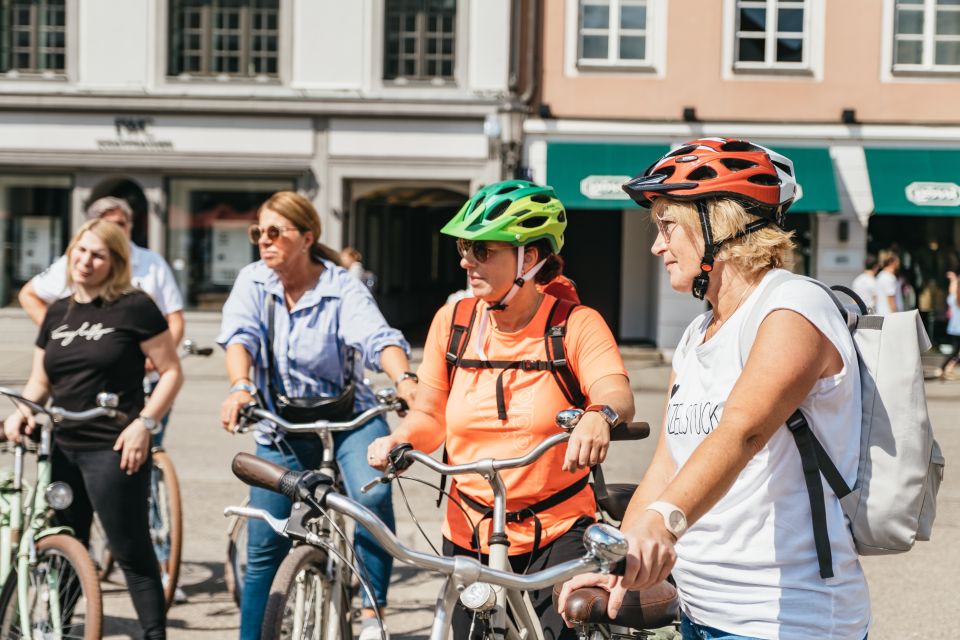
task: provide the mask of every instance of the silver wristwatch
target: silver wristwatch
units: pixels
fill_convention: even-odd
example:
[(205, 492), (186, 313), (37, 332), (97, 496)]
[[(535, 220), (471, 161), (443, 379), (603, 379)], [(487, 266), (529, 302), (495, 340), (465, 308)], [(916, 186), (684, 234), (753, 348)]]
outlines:
[(593, 404), (586, 407), (585, 412), (589, 412), (594, 411), (599, 413), (605, 420), (612, 429), (620, 423), (620, 417), (617, 411), (608, 405), (597, 404)]
[(159, 434), (163, 427), (159, 421), (149, 416), (141, 414), (137, 417), (152, 436)]

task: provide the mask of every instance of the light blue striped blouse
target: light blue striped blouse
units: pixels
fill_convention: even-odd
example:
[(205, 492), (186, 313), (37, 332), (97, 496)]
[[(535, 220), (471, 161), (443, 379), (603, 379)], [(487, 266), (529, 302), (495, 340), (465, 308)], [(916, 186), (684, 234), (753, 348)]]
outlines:
[(264, 394), (269, 409), (274, 409), (267, 390), (267, 295), (275, 296), (274, 343), (275, 365), (289, 397), (334, 396), (343, 388), (343, 373), (348, 347), (356, 349), (362, 363), (358, 362), (353, 375), (358, 379), (355, 410), (361, 412), (375, 405), (376, 399), (370, 388), (362, 383), (364, 368), (381, 372), (380, 355), (386, 346), (400, 346), (409, 356), (410, 348), (402, 333), (387, 324), (368, 289), (344, 269), (324, 260), (325, 269), (314, 287), (303, 294), (292, 311), (286, 311), (283, 286), (278, 276), (259, 260), (242, 269), (223, 308), (221, 329), (216, 341), (222, 348), (241, 343), (252, 357), (254, 383)]

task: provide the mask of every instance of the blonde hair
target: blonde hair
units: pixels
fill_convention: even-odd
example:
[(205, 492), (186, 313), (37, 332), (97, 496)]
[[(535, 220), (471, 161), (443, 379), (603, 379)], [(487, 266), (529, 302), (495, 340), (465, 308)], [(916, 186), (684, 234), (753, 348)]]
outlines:
[(339, 266), (342, 264), (339, 254), (331, 248), (320, 242), (321, 232), (321, 223), (319, 215), (316, 209), (308, 199), (298, 193), (290, 191), (282, 191), (275, 193), (262, 204), (258, 210), (258, 216), (266, 209), (274, 212), (291, 222), (296, 228), (302, 232), (310, 231), (314, 237), (314, 243), (311, 247), (310, 252), (311, 258), (318, 263), (321, 258), (328, 260)]
[(117, 224), (100, 218), (96, 218), (88, 221), (81, 226), (69, 244), (66, 253), (68, 260), (66, 279), (68, 288), (72, 288), (74, 284), (69, 264), (70, 256), (84, 234), (90, 232), (104, 242), (110, 254), (110, 271), (101, 286), (100, 297), (107, 302), (111, 302), (135, 290), (131, 281), (132, 276), (130, 247), (129, 242), (123, 230)]
[[(773, 268), (792, 269), (794, 247), (792, 231), (785, 231), (771, 223), (766, 227), (737, 239), (733, 239), (724, 243), (715, 257), (720, 260), (733, 264), (747, 275), (754, 275)], [(740, 202), (729, 198), (709, 200), (709, 215), (715, 244), (729, 238), (746, 229), (747, 224), (757, 219), (755, 215), (748, 213)], [(668, 213), (691, 237), (703, 242), (703, 235), (698, 212), (695, 203), (661, 197), (654, 200), (651, 212), (654, 219)]]

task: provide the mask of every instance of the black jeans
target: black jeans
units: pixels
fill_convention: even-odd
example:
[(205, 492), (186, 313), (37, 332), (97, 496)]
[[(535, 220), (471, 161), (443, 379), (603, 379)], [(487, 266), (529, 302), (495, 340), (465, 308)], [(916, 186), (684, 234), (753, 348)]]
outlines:
[[(514, 572), (534, 573), (569, 560), (577, 559), (584, 556), (583, 535), (587, 527), (595, 521), (592, 517), (582, 517), (576, 521), (569, 530), (551, 543), (540, 548), (536, 552), (509, 556), (510, 563)], [(566, 627), (562, 618), (553, 605), (552, 598), (552, 586), (544, 589), (529, 592), (530, 598), (541, 624), (545, 640), (576, 640), (577, 636), (575, 630)], [(458, 601), (453, 614), (452, 623), (453, 636), (455, 640), (468, 640), (473, 614)], [(477, 557), (476, 552), (459, 546), (444, 538), (442, 551), (445, 556), (463, 555)], [(474, 637), (480, 638), (479, 623), (474, 630)], [(481, 559), (485, 565), (490, 559), (484, 554)]]
[(52, 459), (52, 479), (68, 483), (74, 491), (74, 500), (66, 510), (57, 512), (56, 523), (71, 527), (80, 541), (88, 547), (93, 513), (97, 513), (105, 532), (112, 555), (124, 573), (129, 592), (146, 640), (164, 640), (166, 636), (165, 602), (158, 563), (151, 543), (148, 517), (152, 462), (148, 460), (135, 474), (129, 476), (120, 467), (120, 453), (111, 449), (77, 450), (55, 447)]

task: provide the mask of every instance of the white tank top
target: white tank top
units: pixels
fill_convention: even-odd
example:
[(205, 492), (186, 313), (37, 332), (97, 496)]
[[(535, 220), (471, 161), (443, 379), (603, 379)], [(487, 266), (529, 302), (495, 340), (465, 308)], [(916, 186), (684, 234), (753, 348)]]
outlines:
[[(749, 637), (806, 640), (813, 638), (861, 640), (866, 634), (871, 616), (867, 586), (839, 500), (824, 481), (828, 527), (835, 578), (821, 580), (814, 543), (810, 507), (799, 455), (793, 438), (784, 425), (746, 466), (726, 495), (682, 536), (676, 547), (678, 558), (674, 573), (685, 614), (696, 623)], [(713, 312), (702, 314), (688, 327), (672, 360), (676, 378), (665, 421), (665, 437), (671, 455), (679, 469), (709, 433), (722, 426), (723, 407), (741, 372), (739, 333), (775, 270), (771, 270), (756, 289), (705, 345), (702, 340)], [(764, 302), (763, 316), (776, 309), (788, 309), (803, 315), (831, 341), (841, 355), (844, 367), (840, 374), (820, 380), (800, 406), (815, 433), (848, 484), (854, 484), (858, 464), (861, 408), (858, 365), (852, 337), (832, 300), (815, 284), (798, 279), (781, 284)]]

